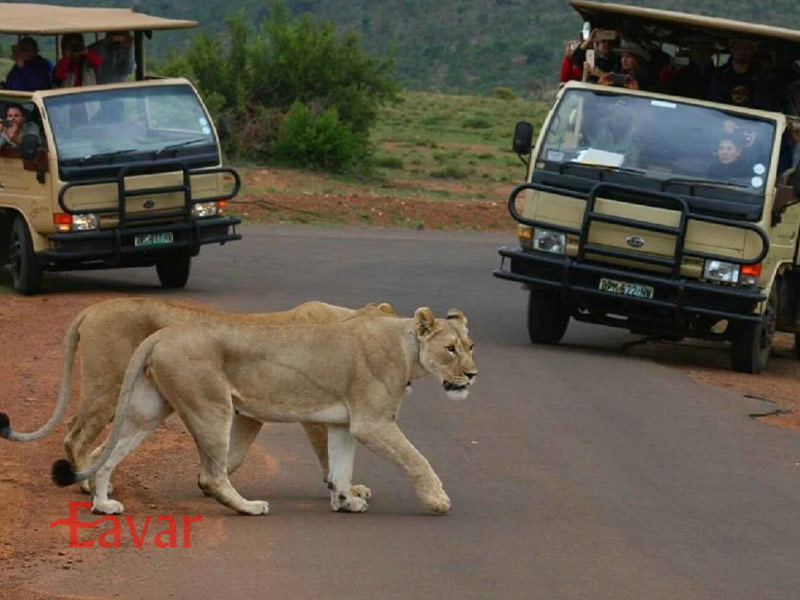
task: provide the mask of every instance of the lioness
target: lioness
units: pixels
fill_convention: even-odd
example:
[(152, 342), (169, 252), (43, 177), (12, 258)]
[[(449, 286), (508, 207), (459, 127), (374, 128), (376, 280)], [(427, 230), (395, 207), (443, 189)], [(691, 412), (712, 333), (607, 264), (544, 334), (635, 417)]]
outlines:
[(473, 344), (467, 334), (467, 319), (461, 311), (452, 308), (445, 319), (435, 319), (430, 309), (422, 307), (409, 319), (370, 313), (323, 325), (268, 328), (258, 325), (171, 326), (152, 334), (137, 348), (126, 371), (111, 433), (96, 461), (88, 470), (75, 473), (68, 461), (60, 460), (53, 465), (53, 480), (61, 486), (95, 477), (93, 512), (111, 514), (123, 512), (123, 504), (108, 498), (108, 485), (112, 469), (175, 410), (194, 437), (202, 462), (199, 486), (223, 504), (243, 514), (259, 515), (268, 513), (267, 501), (247, 501), (231, 486), (227, 468), (232, 424), (237, 415), (261, 421), (326, 423), (328, 429), (329, 485), (332, 509), (359, 513), (367, 509), (367, 501), (350, 490), (356, 440), (404, 468), (413, 481), (418, 495), (430, 510), (444, 514), (452, 505), (432, 467), (401, 432), (396, 421), (403, 395), (411, 381), (429, 373), (439, 377), (448, 395), (464, 399), (477, 374), (473, 357)]
[[(15, 441), (31, 441), (43, 438), (58, 425), (69, 403), (74, 357), (80, 340), (81, 371), (80, 408), (70, 424), (70, 430), (64, 441), (67, 459), (79, 470), (87, 468), (92, 444), (112, 418), (126, 367), (137, 346), (152, 333), (170, 325), (202, 323), (213, 324), (237, 324), (256, 323), (266, 325), (278, 325), (325, 322), (352, 316), (356, 310), (315, 301), (302, 304), (288, 311), (256, 314), (235, 314), (141, 298), (107, 300), (88, 307), (73, 320), (64, 337), (62, 373), (57, 405), (48, 422), (34, 433), (23, 433), (12, 431), (6, 414), (0, 412), (0, 436)], [(231, 429), (230, 455), (227, 462), (230, 472), (235, 471), (243, 461), (248, 448), (260, 430), (263, 423), (242, 415), (234, 417)], [(327, 432), (323, 424), (303, 423), (304, 427), (326, 477), (328, 472), (327, 445)], [(394, 314), (390, 304), (368, 305), (363, 310), (373, 307)], [(80, 485), (85, 492), (89, 492), (88, 481)], [(365, 487), (361, 493), (368, 494)]]

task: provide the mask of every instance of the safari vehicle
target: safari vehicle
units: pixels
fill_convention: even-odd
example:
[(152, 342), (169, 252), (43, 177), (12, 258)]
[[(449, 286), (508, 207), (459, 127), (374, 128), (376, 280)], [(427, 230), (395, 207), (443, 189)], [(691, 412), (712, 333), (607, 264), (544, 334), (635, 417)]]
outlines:
[[(513, 190), (507, 204), (516, 222), (520, 246), (500, 248), (501, 264), (494, 276), (522, 283), (529, 292), (527, 319), (529, 337), (533, 343), (556, 344), (562, 339), (570, 319), (628, 329), (635, 333), (676, 341), (686, 337), (730, 342), (731, 365), (736, 371), (757, 373), (765, 366), (775, 331), (793, 332), (800, 346), (800, 269), (798, 265), (798, 226), (800, 222), (800, 184), (791, 169), (779, 173), (780, 150), (791, 119), (784, 114), (689, 98), (577, 81), (561, 88), (533, 149), (531, 124), (518, 123), (513, 148), (528, 164), (527, 181)], [(655, 43), (672, 52), (699, 43), (713, 48), (722, 65), (730, 38), (752, 40), (787, 61), (800, 57), (800, 32), (785, 29), (638, 7), (574, 0), (570, 3), (592, 26), (620, 32), (621, 36)], [(739, 175), (709, 175), (717, 144), (729, 131), (741, 131), (747, 146), (740, 156), (744, 169)], [(607, 150), (593, 135), (603, 128), (615, 128), (625, 140), (624, 149)]]
[(135, 80), (122, 83), (21, 92), (0, 89), (0, 115), (5, 117), (8, 104), (21, 104), (27, 121), (36, 123), (42, 136), (24, 135), (18, 147), (0, 147), (0, 265), (10, 264), (15, 291), (26, 295), (40, 292), (43, 271), (155, 266), (163, 287), (183, 287), (188, 279), (191, 261), (202, 245), (242, 239), (234, 230), (240, 219), (223, 215), (225, 204), (239, 192), (240, 180), (235, 170), (222, 167), (220, 147), (212, 120), (193, 86), (187, 80), (149, 77), (145, 74), (144, 38), (154, 31), (192, 27), (196, 22), (162, 19), (123, 9), (74, 8), (33, 4), (1, 4), (3, 15), (0, 32), (8, 34), (55, 37), (57, 50), (60, 36), (70, 33), (134, 32)]

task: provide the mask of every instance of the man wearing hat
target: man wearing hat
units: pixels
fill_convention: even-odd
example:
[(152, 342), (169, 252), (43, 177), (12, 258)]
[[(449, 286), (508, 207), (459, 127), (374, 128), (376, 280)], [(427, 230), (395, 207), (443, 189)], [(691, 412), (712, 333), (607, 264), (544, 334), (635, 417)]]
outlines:
[[(572, 64), (588, 72), (586, 80), (591, 83), (596, 83), (600, 77), (615, 70), (618, 66), (618, 59), (612, 51), (612, 41), (609, 39), (600, 39), (600, 30), (593, 29), (588, 38), (580, 43), (572, 54)], [(595, 55), (594, 66), (590, 65), (586, 62), (586, 52), (591, 46), (594, 50)]]
[(756, 71), (752, 59), (756, 49), (756, 45), (754, 41), (743, 39), (733, 39), (729, 45), (731, 60), (726, 65), (715, 72), (708, 90), (708, 100), (745, 107), (756, 108), (764, 108), (766, 103), (761, 89), (765, 87), (760, 75)]
[(633, 90), (652, 88), (652, 79), (645, 68), (650, 60), (650, 53), (640, 45), (632, 41), (623, 39), (618, 48), (614, 48), (614, 52), (620, 55), (620, 69), (615, 73), (609, 73), (600, 78), (598, 82), (602, 85), (620, 85)]

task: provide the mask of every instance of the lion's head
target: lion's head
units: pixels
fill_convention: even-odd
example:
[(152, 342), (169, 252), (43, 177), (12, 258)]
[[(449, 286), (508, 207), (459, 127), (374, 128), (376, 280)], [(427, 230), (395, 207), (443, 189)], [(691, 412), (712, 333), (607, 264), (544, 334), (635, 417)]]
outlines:
[(449, 309), (446, 319), (435, 319), (431, 310), (425, 306), (415, 310), (416, 333), (419, 344), (419, 361), (425, 370), (439, 377), (448, 396), (459, 400), (467, 398), (469, 386), (476, 380), (477, 372), (473, 357), (474, 344), (468, 335), (467, 320), (463, 312), (457, 309)]

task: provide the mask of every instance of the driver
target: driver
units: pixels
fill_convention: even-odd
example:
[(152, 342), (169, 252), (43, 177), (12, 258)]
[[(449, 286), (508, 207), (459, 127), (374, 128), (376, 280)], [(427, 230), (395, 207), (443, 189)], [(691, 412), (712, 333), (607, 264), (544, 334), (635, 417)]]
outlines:
[(741, 159), (743, 149), (746, 143), (742, 134), (735, 132), (733, 134), (725, 135), (719, 140), (717, 149), (715, 153), (717, 160), (711, 164), (708, 170), (709, 177), (715, 179), (722, 180), (740, 179), (749, 176)]

